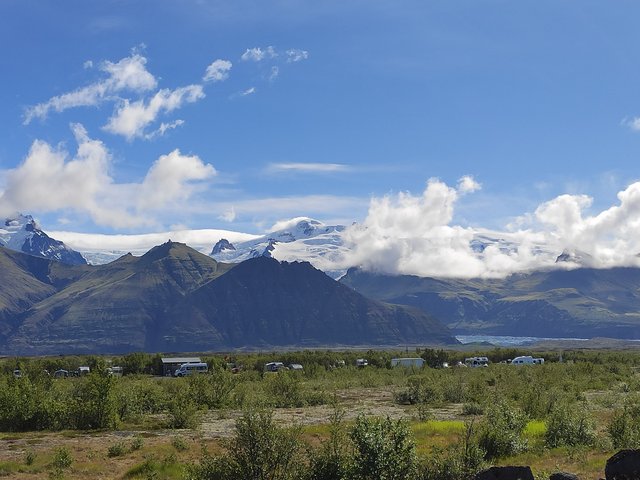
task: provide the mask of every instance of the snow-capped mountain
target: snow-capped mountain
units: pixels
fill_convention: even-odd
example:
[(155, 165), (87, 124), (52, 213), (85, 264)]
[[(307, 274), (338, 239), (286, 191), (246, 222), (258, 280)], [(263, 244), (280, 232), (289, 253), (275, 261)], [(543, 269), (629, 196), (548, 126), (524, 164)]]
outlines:
[(87, 263), (84, 257), (76, 251), (68, 247), (61, 241), (51, 238), (43, 231), (39, 227), (32, 216), (19, 214), (5, 220), (4, 224), (0, 224), (0, 245), (10, 249), (36, 256), (55, 260), (72, 265), (83, 265)]
[(307, 261), (333, 278), (340, 278), (347, 270), (341, 266), (348, 250), (344, 243), (342, 234), (346, 227), (340, 225), (330, 226), (306, 217), (299, 217), (285, 223), (278, 229), (260, 237), (240, 243), (233, 244), (226, 239), (222, 239), (213, 246), (210, 256), (219, 261), (235, 263), (260, 256), (271, 257), (281, 261)]

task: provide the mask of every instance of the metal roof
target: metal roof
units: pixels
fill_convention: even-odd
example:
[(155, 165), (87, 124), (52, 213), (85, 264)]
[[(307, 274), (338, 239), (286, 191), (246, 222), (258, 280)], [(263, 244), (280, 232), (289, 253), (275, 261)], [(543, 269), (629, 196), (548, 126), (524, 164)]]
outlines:
[(201, 359), (198, 357), (162, 357), (161, 360), (163, 364), (168, 363), (172, 364), (175, 363), (200, 363)]

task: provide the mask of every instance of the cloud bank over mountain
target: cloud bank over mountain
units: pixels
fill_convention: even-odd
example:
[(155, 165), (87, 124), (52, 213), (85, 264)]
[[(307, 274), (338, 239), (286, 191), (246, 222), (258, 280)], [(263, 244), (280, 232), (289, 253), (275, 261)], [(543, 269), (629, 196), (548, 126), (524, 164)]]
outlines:
[[(598, 268), (608, 268), (616, 266), (640, 266), (640, 182), (633, 183), (617, 195), (619, 203), (597, 213), (588, 213), (594, 199), (586, 195), (561, 195), (539, 205), (532, 214), (523, 215), (519, 220), (517, 229), (507, 229), (500, 231), (457, 225), (453, 222), (456, 204), (462, 195), (478, 190), (481, 186), (471, 177), (463, 177), (455, 188), (437, 179), (429, 179), (422, 195), (402, 193), (372, 199), (365, 220), (346, 229), (345, 240), (352, 253), (345, 260), (345, 266), (360, 266), (366, 269), (383, 273), (462, 278), (483, 277), (503, 277), (512, 273), (553, 268), (574, 268), (580, 265)], [(564, 262), (558, 263), (558, 257), (562, 255)]]

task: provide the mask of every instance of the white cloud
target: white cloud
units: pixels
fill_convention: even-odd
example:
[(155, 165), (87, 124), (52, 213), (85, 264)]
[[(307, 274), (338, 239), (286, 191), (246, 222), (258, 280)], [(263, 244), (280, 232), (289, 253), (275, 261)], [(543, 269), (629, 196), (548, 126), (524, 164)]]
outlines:
[(203, 81), (207, 81), (218, 82), (226, 80), (229, 76), (229, 73), (232, 67), (232, 63), (227, 60), (217, 59), (208, 66), (205, 73), (203, 77)]
[(538, 261), (533, 254), (532, 238), (516, 234), (509, 236), (512, 241), (517, 237), (520, 248), (515, 251), (501, 248), (499, 244), (490, 244), (480, 254), (472, 248), (472, 241), (480, 232), (473, 229), (451, 224), (454, 216), (454, 207), (460, 196), (478, 188), (477, 183), (470, 177), (464, 177), (459, 181), (457, 189), (448, 186), (439, 180), (430, 178), (422, 195), (416, 196), (406, 193), (371, 199), (368, 215), (363, 223), (351, 226), (345, 232), (345, 238), (352, 251), (341, 267), (358, 266), (371, 270), (395, 274), (412, 274), (424, 276), (457, 277), (490, 277), (503, 276), (518, 270), (525, 270)]
[(232, 205), (229, 209), (219, 216), (218, 217), (219, 219), (224, 221), (227, 222), (233, 222), (237, 217), (237, 215), (234, 207)]
[(169, 123), (161, 123), (159, 127), (154, 131), (148, 134), (144, 134), (144, 138), (149, 140), (155, 138), (159, 136), (163, 136), (167, 131), (174, 129), (185, 124), (184, 120), (179, 119)]
[(320, 173), (343, 172), (350, 170), (350, 166), (344, 164), (330, 163), (309, 163), (294, 162), (290, 163), (276, 163), (270, 164), (267, 170), (272, 173), (292, 172), (313, 173)]
[(257, 91), (255, 87), (251, 87), (245, 90), (240, 93), (241, 96), (248, 96), (253, 94)]
[(298, 62), (304, 60), (306, 60), (309, 56), (309, 55), (308, 51), (303, 50), (299, 49), (290, 49), (286, 51), (287, 58), (287, 62), (291, 63), (294, 62)]
[(93, 67), (94, 65), (92, 60), (88, 60), (83, 63), (83, 68), (88, 69), (94, 68)]
[(461, 194), (472, 193), (476, 191), (481, 189), (481, 184), (476, 181), (473, 177), (469, 175), (465, 175), (459, 180), (458, 185), (458, 190)]
[(168, 203), (187, 200), (193, 192), (194, 185), (190, 182), (206, 180), (216, 175), (216, 170), (209, 164), (204, 164), (198, 156), (184, 156), (176, 149), (167, 155), (163, 155), (152, 165), (140, 187), (139, 197), (137, 205), (139, 211), (163, 209)]
[(634, 117), (632, 118), (625, 118), (621, 121), (621, 125), (625, 126), (629, 128), (634, 131), (640, 131), (640, 117)]
[(249, 48), (241, 55), (241, 60), (248, 61), (259, 62), (267, 58), (274, 58), (278, 56), (278, 54), (275, 50), (273, 46), (269, 46), (264, 49), (260, 47)]
[[(455, 206), (461, 195), (477, 190), (478, 184), (470, 177), (462, 177), (456, 190), (435, 179), (430, 179), (421, 197), (405, 193), (372, 199), (366, 219), (361, 224), (353, 225), (345, 231), (345, 239), (353, 251), (343, 259), (341, 267), (360, 266), (366, 269), (388, 273), (446, 277), (503, 277), (512, 273), (552, 268), (574, 268), (578, 265), (597, 268), (607, 268), (617, 266), (640, 266), (640, 236), (636, 235), (640, 228), (640, 182), (633, 183), (618, 194), (619, 204), (592, 215), (587, 213), (592, 205), (592, 198), (585, 195), (561, 195), (540, 205), (533, 214), (524, 214), (509, 226), (513, 231), (493, 231), (477, 228), (468, 228), (453, 224)], [(564, 251), (581, 260), (557, 264), (556, 259)], [(473, 248), (473, 243), (482, 244), (482, 248)]]
[(130, 56), (126, 57), (115, 63), (105, 61), (101, 63), (100, 70), (109, 75), (105, 79), (68, 93), (53, 97), (47, 101), (27, 108), (24, 117), (24, 124), (29, 124), (34, 118), (45, 119), (50, 111), (61, 112), (70, 108), (85, 106), (96, 106), (123, 91), (144, 92), (154, 89), (157, 84), (155, 77), (146, 70), (147, 59), (136, 52)]
[(185, 87), (181, 87), (174, 90), (165, 89), (159, 90), (147, 103), (143, 100), (132, 102), (124, 100), (103, 128), (110, 133), (121, 135), (130, 140), (137, 137), (145, 137), (145, 127), (156, 121), (158, 115), (171, 112), (183, 106), (184, 103), (193, 103), (203, 98), (205, 94), (201, 85), (190, 85)]
[(271, 69), (271, 71), (268, 78), (269, 78), (269, 81), (274, 81), (279, 75), (279, 67), (277, 66), (272, 66)]
[(90, 138), (82, 125), (74, 124), (72, 128), (78, 144), (77, 153), (72, 157), (65, 151), (40, 140), (34, 142), (25, 160), (17, 167), (6, 172), (4, 192), (0, 193), (0, 217), (17, 211), (40, 212), (72, 211), (87, 215), (98, 225), (122, 228), (155, 224), (157, 209), (170, 204), (174, 208), (181, 208), (196, 190), (197, 185), (215, 175), (215, 169), (195, 156), (184, 156), (177, 150), (160, 157), (151, 167), (142, 183), (116, 183), (111, 175), (112, 161), (110, 153), (102, 142)]

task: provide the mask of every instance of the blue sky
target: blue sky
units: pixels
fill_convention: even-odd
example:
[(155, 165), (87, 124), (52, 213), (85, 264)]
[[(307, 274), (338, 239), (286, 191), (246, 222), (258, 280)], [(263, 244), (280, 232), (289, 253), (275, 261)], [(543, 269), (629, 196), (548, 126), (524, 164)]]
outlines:
[[(499, 229), (564, 193), (589, 195), (593, 203), (583, 205), (585, 214), (595, 214), (618, 203), (616, 194), (638, 180), (640, 94), (639, 28), (640, 5), (633, 2), (552, 1), (263, 1), (40, 1), (6, 0), (0, 3), (0, 131), (0, 209), (32, 213), (49, 230), (140, 233), (179, 226), (260, 232), (281, 219), (305, 215), (331, 223), (361, 221), (367, 216), (370, 199), (405, 191), (419, 197), (432, 177), (454, 187), (462, 176), (472, 176), (482, 188), (458, 198), (453, 223)], [(77, 106), (30, 117), (33, 107), (46, 104), (50, 99), (98, 85), (108, 91), (88, 106)], [(157, 94), (166, 107), (171, 93), (180, 97), (172, 109), (162, 106), (140, 130), (112, 120), (128, 105), (149, 106)], [(137, 88), (106, 87), (111, 67), (129, 59), (144, 70)], [(217, 60), (231, 63), (216, 76), (204, 81), (206, 68)], [(46, 172), (54, 164), (58, 174)], [(78, 172), (67, 164), (76, 161)]]

